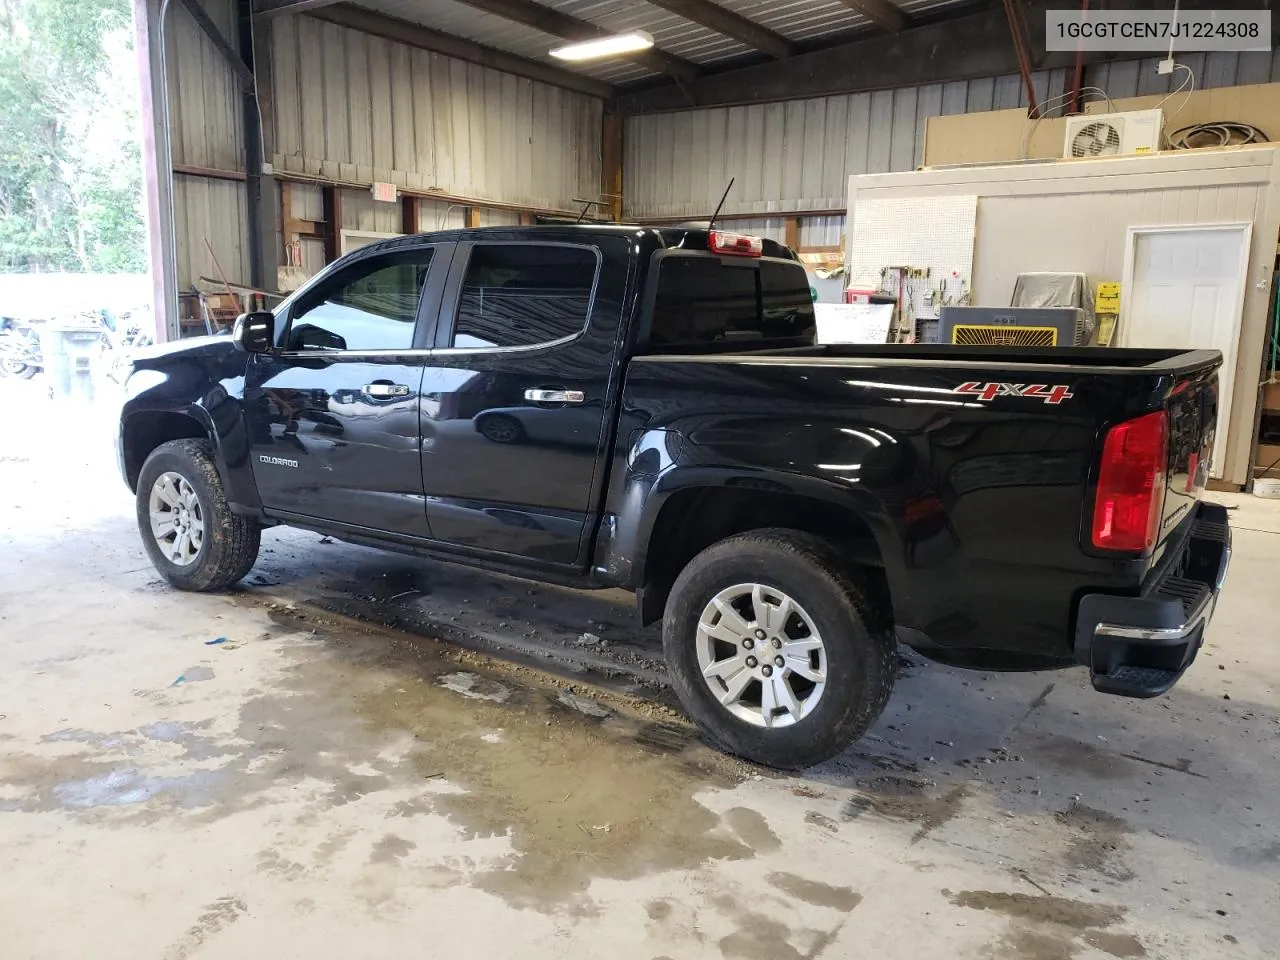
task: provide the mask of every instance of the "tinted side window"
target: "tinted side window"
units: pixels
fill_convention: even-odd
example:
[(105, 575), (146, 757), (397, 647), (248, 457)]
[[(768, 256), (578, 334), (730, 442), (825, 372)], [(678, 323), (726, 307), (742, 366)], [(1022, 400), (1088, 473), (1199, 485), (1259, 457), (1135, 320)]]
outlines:
[(764, 260), (760, 267), (762, 299), (762, 316), (764, 335), (770, 338), (812, 335), (816, 329), (815, 324), (812, 293), (807, 275), (801, 265)]
[(597, 270), (597, 257), (592, 249), (552, 246), (483, 244), (472, 248), (458, 307), (452, 345), (459, 348), (517, 347), (546, 343), (574, 335), (585, 329)]
[(655, 344), (688, 344), (709, 342), (731, 336), (737, 331), (755, 329), (758, 318), (757, 271), (754, 263), (723, 265), (717, 257), (668, 257), (662, 261), (650, 340)]
[(420, 249), (371, 258), (342, 271), (300, 300), (293, 310), (287, 349), (295, 351), (313, 349), (368, 350), (379, 349), (409, 349), (412, 345), (418, 305), (431, 257), (431, 249)]
[(804, 269), (797, 264), (766, 260), (739, 261), (710, 256), (669, 256), (662, 259), (649, 342), (656, 345), (690, 345), (726, 340), (813, 338), (814, 329), (812, 298)]

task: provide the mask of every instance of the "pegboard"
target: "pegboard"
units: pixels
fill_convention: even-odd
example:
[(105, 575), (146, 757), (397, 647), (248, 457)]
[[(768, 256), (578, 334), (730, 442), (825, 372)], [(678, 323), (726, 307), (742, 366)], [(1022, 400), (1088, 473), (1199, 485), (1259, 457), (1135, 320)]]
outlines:
[[(860, 281), (869, 280), (879, 287), (882, 268), (906, 266), (929, 269), (928, 279), (909, 284), (912, 313), (916, 320), (936, 319), (940, 306), (948, 299), (954, 304), (971, 290), (977, 203), (976, 195), (858, 200), (852, 212), (848, 282), (851, 287), (862, 286)], [(931, 288), (935, 294), (931, 305), (926, 295)], [(947, 288), (940, 293), (939, 288), (945, 278)]]

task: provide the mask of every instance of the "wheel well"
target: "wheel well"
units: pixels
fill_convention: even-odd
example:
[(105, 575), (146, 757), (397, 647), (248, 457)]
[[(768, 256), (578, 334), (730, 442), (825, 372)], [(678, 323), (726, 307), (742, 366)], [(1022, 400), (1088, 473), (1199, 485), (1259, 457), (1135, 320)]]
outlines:
[(140, 412), (129, 417), (124, 424), (122, 443), (125, 475), (130, 489), (135, 491), (140, 471), (148, 456), (161, 444), (178, 439), (208, 439), (208, 432), (198, 420), (184, 414), (165, 412)]
[(645, 625), (661, 618), (668, 593), (680, 572), (694, 556), (713, 543), (753, 529), (788, 528), (819, 535), (838, 544), (852, 566), (865, 567), (865, 584), (875, 601), (891, 617), (891, 603), (880, 549), (864, 519), (855, 511), (824, 500), (784, 493), (716, 487), (684, 490), (672, 495), (663, 505), (650, 536), (640, 596), (640, 616)]

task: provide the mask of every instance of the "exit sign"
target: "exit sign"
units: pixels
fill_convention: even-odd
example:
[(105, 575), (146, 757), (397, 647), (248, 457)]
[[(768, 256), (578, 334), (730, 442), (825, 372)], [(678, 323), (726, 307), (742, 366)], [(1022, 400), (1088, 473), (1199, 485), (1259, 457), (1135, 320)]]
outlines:
[(371, 191), (374, 200), (384, 202), (395, 202), (398, 198), (398, 191), (396, 185), (392, 183), (382, 182), (373, 182)]

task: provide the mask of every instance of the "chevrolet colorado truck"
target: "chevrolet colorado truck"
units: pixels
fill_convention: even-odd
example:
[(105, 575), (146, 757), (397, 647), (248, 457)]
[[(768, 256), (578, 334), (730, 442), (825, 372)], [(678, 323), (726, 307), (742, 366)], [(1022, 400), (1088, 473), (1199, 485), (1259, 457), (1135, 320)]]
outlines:
[(1144, 698), (1166, 692), (1196, 657), (1226, 572), (1231, 542), (1225, 509), (1202, 501), (1218, 423), (1217, 352), (1181, 350), (818, 345), (807, 275), (785, 246), (700, 225), (663, 228), (591, 225), (459, 230), (380, 241), (337, 260), (271, 312), (243, 315), (232, 335), (180, 342), (134, 361), (119, 429), (119, 466), (136, 497), (139, 532), (154, 565), (177, 588), (207, 592), (232, 586), (254, 566), (262, 527), (285, 523), (354, 542), (577, 587), (633, 590), (643, 622), (660, 621), (671, 681), (683, 705), (711, 741), (768, 766), (803, 767), (834, 755), (875, 721), (893, 688), (898, 641), (937, 661), (991, 670), (1085, 667), (1099, 692)]

